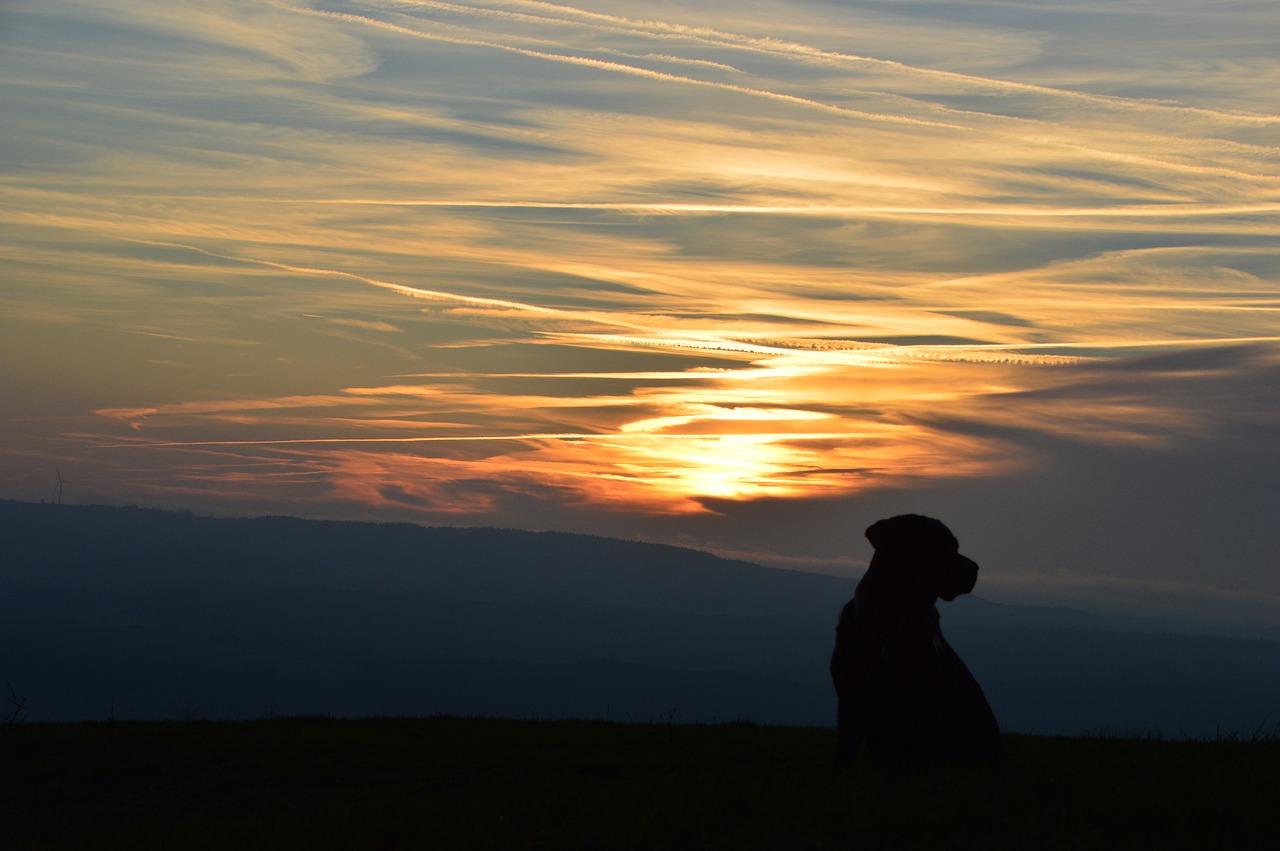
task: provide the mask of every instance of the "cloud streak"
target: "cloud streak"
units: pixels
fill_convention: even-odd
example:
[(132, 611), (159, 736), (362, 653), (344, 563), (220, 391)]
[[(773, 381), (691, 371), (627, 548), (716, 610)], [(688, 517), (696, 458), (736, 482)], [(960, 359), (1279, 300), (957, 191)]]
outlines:
[[(7, 415), (0, 423), (4, 496), (46, 493), (46, 468), (72, 469), (85, 498), (214, 508), (566, 528), (663, 538), (808, 564), (861, 564), (838, 533), (812, 532), (825, 510), (882, 512), (902, 493), (924, 500), (980, 481), (986, 506), (1030, 480), (1046, 501), (1095, 491), (1079, 472), (1158, 456), (1178, 465), (1225, 443), (1254, 447), (1257, 469), (1274, 469), (1276, 454), (1254, 438), (1280, 418), (1273, 384), (1280, 306), (1279, 59), (1255, 48), (1280, 26), (1264, 8), (1206, 17), (1198, 3), (1004, 5), (996, 27), (989, 4), (911, 5), (761, 1), (731, 15), (711, 1), (646, 8), (615, 2), (357, 0), (92, 4), (65, 0), (15, 12), (19, 35), (0, 45), (0, 256), (6, 266), (0, 341)], [(1154, 517), (1193, 485), (1171, 483), (1145, 498)], [(1159, 24), (1159, 49), (1131, 34)]]

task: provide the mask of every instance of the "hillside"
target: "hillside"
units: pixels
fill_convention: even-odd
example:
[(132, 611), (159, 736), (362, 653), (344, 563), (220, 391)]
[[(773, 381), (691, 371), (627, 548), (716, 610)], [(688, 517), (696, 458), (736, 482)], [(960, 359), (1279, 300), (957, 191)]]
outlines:
[[(144, 509), (0, 502), (4, 593), (0, 601), (0, 674), (23, 697), (31, 720), (127, 718), (253, 718), (276, 714), (398, 715), (446, 712), (527, 717), (828, 724), (834, 709), (826, 668), (835, 616), (855, 584), (847, 579), (772, 569), (680, 548), (558, 533), (308, 521), (290, 518), (218, 519)], [(1265, 640), (1128, 632), (1088, 613), (997, 605), (971, 596), (942, 607), (945, 631), (980, 679), (1006, 730), (1064, 735), (1103, 730), (1210, 736), (1219, 730), (1252, 733), (1280, 711), (1280, 643)]]

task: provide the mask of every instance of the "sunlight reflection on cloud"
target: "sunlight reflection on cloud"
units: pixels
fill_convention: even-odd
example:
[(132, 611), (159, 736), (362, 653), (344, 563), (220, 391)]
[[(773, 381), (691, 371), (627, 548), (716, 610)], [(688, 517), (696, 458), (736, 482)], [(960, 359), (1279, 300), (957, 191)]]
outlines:
[[(612, 512), (708, 514), (716, 500), (807, 499), (1036, 466), (1049, 444), (1164, 445), (1223, 425), (1201, 409), (1212, 384), (1142, 366), (1152, 351), (1275, 350), (1280, 276), (1280, 109), (1273, 85), (1244, 86), (1218, 52), (1235, 44), (1250, 80), (1280, 82), (1280, 61), (1249, 48), (1275, 31), (1275, 16), (1250, 8), (1207, 24), (1193, 3), (1081, 4), (1073, 11), (1097, 38), (1076, 38), (1050, 8), (1010, 5), (1000, 27), (980, 15), (897, 4), (751, 3), (749, 15), (712, 1), (647, 8), (624, 2), (361, 0), (177, 3), (131, 0), (106, 6), (65, 1), (20, 14), (27, 35), (0, 54), (7, 166), (0, 180), (0, 256), (8, 266), (3, 323), (16, 417), (3, 425), (15, 482), (36, 476), (27, 459), (79, 458), (96, 493), (318, 506), (323, 500), (474, 518), (526, 499)], [(1142, 21), (1160, 22), (1170, 44), (1106, 52)], [(1264, 354), (1222, 366), (1220, 380), (1247, 383), (1268, 369)]]

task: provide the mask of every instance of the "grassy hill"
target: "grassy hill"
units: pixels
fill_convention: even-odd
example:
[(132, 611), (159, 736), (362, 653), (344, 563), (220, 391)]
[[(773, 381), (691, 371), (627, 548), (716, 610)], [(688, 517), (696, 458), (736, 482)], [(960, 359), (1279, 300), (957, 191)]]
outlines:
[(1007, 736), (1005, 765), (980, 769), (944, 767), (917, 773), (878, 770), (864, 764), (842, 774), (832, 769), (833, 731), (817, 728), (438, 718), (353, 720), (294, 718), (240, 722), (106, 722), (70, 725), (16, 724), (0, 727), (0, 846), (8, 849), (115, 848), (571, 849), (1064, 848), (1265, 848), (1280, 826), (1274, 783), (1280, 772), (1280, 741), (1185, 741)]

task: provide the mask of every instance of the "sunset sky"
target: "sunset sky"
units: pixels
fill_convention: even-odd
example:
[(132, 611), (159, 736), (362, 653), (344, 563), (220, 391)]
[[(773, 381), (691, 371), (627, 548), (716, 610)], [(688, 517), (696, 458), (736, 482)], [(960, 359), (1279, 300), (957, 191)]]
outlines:
[(861, 531), (879, 517), (912, 510), (944, 519), (984, 570), (978, 591), (990, 599), (1090, 606), (1190, 618), (1280, 622), (1280, 4), (1223, 0), (773, 0), (421, 2), (410, 0), (21, 0), (0, 5), (0, 497), (47, 502), (62, 475), (64, 502), (149, 505), (222, 515), (262, 514), (575, 531), (688, 545), (767, 564), (857, 576), (871, 553)]

